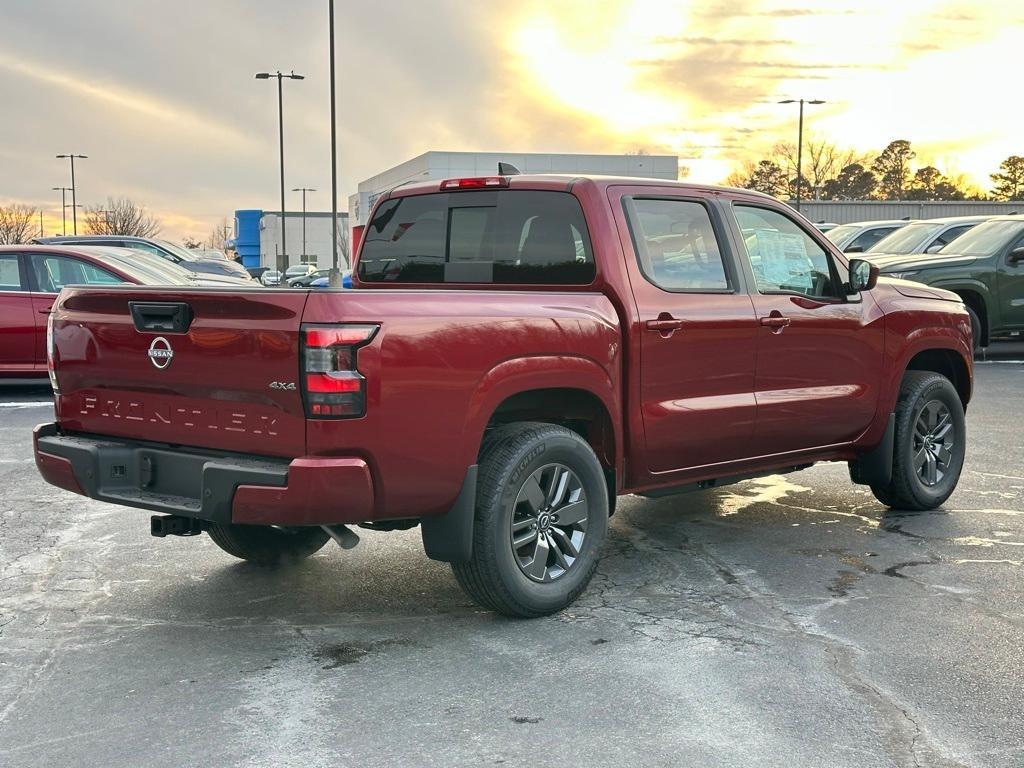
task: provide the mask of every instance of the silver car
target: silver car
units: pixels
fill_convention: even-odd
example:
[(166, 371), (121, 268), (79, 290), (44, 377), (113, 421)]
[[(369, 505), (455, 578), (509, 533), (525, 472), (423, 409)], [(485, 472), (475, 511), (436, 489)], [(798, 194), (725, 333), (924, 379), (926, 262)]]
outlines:
[(908, 224), (910, 220), (888, 220), (884, 221), (869, 221), (849, 223), (834, 228), (825, 233), (825, 236), (844, 252), (855, 253), (866, 251), (883, 238)]
[(990, 215), (949, 217), (914, 221), (884, 237), (866, 251), (868, 261), (874, 255), (904, 255), (936, 253), (958, 237), (975, 226), (989, 219)]

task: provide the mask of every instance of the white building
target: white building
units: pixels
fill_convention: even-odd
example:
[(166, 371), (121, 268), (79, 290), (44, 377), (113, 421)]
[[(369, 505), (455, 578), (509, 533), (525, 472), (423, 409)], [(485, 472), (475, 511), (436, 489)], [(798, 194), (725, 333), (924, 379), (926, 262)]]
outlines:
[[(319, 270), (332, 267), (331, 212), (306, 212), (305, 217), (305, 242), (303, 238), (303, 212), (287, 211), (285, 216), (288, 259), (288, 265), (304, 263), (316, 264)], [(275, 211), (264, 211), (259, 225), (260, 255), (260, 265), (275, 268), (277, 256), (282, 250), (281, 237), (281, 214)], [(350, 228), (348, 213), (338, 212), (339, 264), (341, 269), (347, 268), (349, 261)]]
[(510, 163), (524, 173), (573, 173), (639, 177), (678, 180), (678, 156), (661, 155), (548, 154), (544, 153), (488, 152), (451, 152), (429, 151), (359, 183), (357, 194), (349, 197), (349, 220), (353, 226), (363, 225), (378, 197), (388, 190), (406, 182), (461, 177), (496, 175), (498, 161)]

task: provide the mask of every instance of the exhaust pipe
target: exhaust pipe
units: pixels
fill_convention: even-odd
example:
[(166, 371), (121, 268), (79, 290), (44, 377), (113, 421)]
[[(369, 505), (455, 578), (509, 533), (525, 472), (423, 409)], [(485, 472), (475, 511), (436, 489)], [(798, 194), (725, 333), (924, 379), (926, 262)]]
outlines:
[(336, 524), (320, 526), (342, 549), (351, 549), (358, 545), (360, 540), (358, 535), (344, 524)]
[(180, 536), (192, 536), (201, 534), (204, 529), (204, 521), (194, 518), (175, 515), (152, 515), (151, 520), (151, 535), (157, 537), (165, 537), (169, 535)]

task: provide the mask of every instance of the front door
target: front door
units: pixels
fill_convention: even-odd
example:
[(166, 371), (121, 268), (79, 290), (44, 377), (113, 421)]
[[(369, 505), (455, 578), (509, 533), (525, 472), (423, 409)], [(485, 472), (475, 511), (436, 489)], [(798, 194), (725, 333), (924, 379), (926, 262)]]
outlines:
[(753, 307), (728, 248), (719, 210), (702, 199), (681, 197), (678, 189), (612, 187), (609, 192), (626, 258), (626, 267), (637, 309), (637, 324), (629, 338), (638, 345), (639, 381), (631, 380), (643, 419), (645, 467), (649, 477), (677, 470), (700, 468), (744, 457), (753, 434), (756, 405), (753, 394), (757, 328)]
[(747, 257), (745, 265), (756, 286), (753, 299), (759, 325), (756, 374), (757, 424), (754, 439), (756, 453), (763, 455), (817, 448), (854, 441), (872, 422), (879, 399), (882, 373), (884, 334), (884, 317), (869, 294), (847, 295), (847, 266), (791, 215), (768, 205), (735, 202), (732, 208)]
[(0, 253), (0, 376), (4, 372), (30, 372), (36, 363), (35, 350), (35, 320), (33, 315), (32, 300), (19, 255), (15, 253)]
[(1024, 236), (1022, 236), (1009, 246), (1006, 254), (1001, 257), (997, 271), (997, 289), (999, 308), (999, 327), (1006, 330), (1017, 330), (1024, 329), (1024, 260), (1014, 260), (1010, 253), (1015, 249), (1024, 247)]

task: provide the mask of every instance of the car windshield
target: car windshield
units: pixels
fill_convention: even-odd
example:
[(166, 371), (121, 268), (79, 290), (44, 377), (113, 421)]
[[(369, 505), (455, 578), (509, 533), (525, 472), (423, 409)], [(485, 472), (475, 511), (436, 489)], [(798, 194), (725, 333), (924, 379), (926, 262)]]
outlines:
[(309, 267), (305, 265), (293, 265), (286, 270), (285, 274), (287, 276), (306, 275), (309, 271)]
[(1008, 241), (1024, 232), (1024, 220), (991, 220), (978, 225), (954, 240), (940, 250), (939, 254), (954, 254), (981, 257), (992, 255), (1005, 245)]
[(155, 243), (185, 260), (190, 261), (198, 261), (201, 257), (185, 248), (168, 241), (160, 239), (155, 239), (151, 241)]
[(868, 249), (868, 253), (881, 253), (899, 255), (917, 253), (924, 242), (942, 228), (943, 224), (924, 222), (914, 222), (898, 229), (884, 237)]
[(833, 228), (824, 234), (832, 242), (837, 245), (843, 244), (861, 230), (861, 225), (844, 225)]
[(129, 275), (141, 284), (156, 285), (193, 285), (192, 273), (157, 257), (142, 259), (137, 258), (138, 251), (127, 252), (120, 249), (108, 249), (94, 248), (90, 250), (94, 258)]

